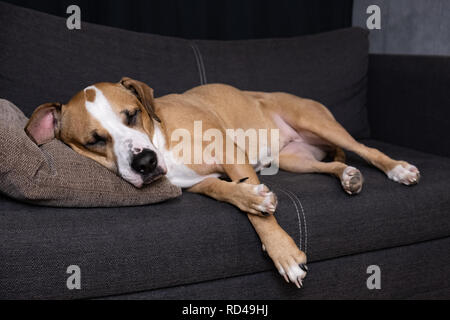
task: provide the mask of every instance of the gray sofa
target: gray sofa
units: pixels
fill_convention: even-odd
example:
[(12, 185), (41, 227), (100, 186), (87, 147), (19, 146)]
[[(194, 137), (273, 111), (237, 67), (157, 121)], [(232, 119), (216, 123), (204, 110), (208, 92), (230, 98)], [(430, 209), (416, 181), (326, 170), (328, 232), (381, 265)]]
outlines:
[[(381, 173), (353, 154), (348, 155), (349, 163), (359, 168), (366, 179), (362, 194), (352, 197), (345, 195), (335, 177), (317, 174), (297, 175), (285, 172), (260, 178), (278, 194), (279, 206), (276, 214), (280, 223), (309, 256), (309, 271), (303, 290), (285, 283), (261, 249), (258, 238), (244, 214), (232, 206), (200, 195), (185, 193), (179, 198), (155, 205), (111, 208), (50, 208), (21, 203), (0, 195), (0, 299), (69, 299), (76, 298), (139, 299), (277, 299), (450, 298), (450, 181), (449, 92), (450, 58), (391, 56), (369, 56), (367, 34), (364, 29), (352, 28), (302, 38), (223, 42), (219, 41), (191, 41), (132, 32), (84, 23), (80, 31), (67, 31), (64, 19), (0, 2), (0, 97), (14, 102), (29, 116), (37, 105), (51, 101), (66, 101), (80, 89), (98, 81), (117, 81), (124, 75), (149, 83), (157, 96), (173, 92), (181, 92), (197, 85), (216, 82), (227, 83), (242, 89), (289, 92), (321, 101), (329, 107), (338, 119), (356, 138), (397, 158), (406, 160), (418, 166), (423, 176), (419, 186), (407, 187), (391, 182)], [(77, 264), (81, 269), (81, 290), (68, 290), (66, 268)], [(367, 286), (367, 267), (377, 265), (381, 270), (381, 290), (369, 290)]]

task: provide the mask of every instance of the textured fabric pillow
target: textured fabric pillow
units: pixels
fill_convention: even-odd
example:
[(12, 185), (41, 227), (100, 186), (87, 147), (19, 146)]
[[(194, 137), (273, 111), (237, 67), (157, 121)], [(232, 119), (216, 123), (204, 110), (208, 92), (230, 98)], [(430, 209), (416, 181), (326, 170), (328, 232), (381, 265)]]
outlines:
[(5, 194), (15, 199), (40, 205), (64, 207), (104, 207), (142, 205), (159, 202), (179, 196), (182, 191), (177, 187), (172, 185), (166, 178), (162, 178), (141, 189), (136, 188), (102, 166), (91, 160), (80, 155), (58, 140), (54, 140), (39, 147), (34, 144), (25, 133), (24, 129), (27, 119), (18, 108), (6, 100), (0, 99), (0, 191)]

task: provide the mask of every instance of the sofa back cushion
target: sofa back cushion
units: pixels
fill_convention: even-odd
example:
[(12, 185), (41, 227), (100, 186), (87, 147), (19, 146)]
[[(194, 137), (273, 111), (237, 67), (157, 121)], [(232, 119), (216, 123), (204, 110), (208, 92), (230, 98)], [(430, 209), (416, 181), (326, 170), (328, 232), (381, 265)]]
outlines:
[(298, 96), (313, 99), (325, 104), (344, 127), (357, 138), (368, 137), (369, 129), (366, 107), (368, 56), (368, 34), (365, 30), (357, 28), (349, 28), (321, 34), (285, 39), (273, 39), (238, 41), (227, 42), (223, 41), (199, 41), (198, 46), (203, 58), (207, 81), (211, 83), (217, 82), (230, 84), (243, 89), (273, 92), (277, 91), (288, 92)]
[(26, 115), (30, 116), (33, 110), (42, 103), (57, 101), (64, 103), (83, 88), (98, 82), (117, 82), (124, 76), (140, 80), (150, 85), (158, 95), (187, 90), (198, 84), (198, 74), (196, 60), (188, 41), (180, 39), (144, 34), (81, 22), (81, 30), (67, 30), (65, 19), (58, 17), (0, 2), (0, 76), (0, 98), (8, 99), (22, 108)]
[(53, 101), (66, 102), (77, 92), (87, 86), (100, 81), (116, 82), (123, 76), (128, 76), (145, 82), (154, 88), (156, 97), (172, 92), (178, 93), (204, 83), (226, 83), (245, 90), (269, 91), (282, 91), (317, 100), (328, 106), (335, 116), (351, 134), (358, 138), (368, 137), (369, 131), (366, 110), (366, 92), (368, 57), (368, 33), (362, 29), (350, 28), (316, 35), (284, 39), (274, 39), (239, 41), (193, 41), (132, 32), (83, 22), (80, 30), (67, 30), (65, 19), (14, 6), (0, 2), (0, 42), (2, 46), (0, 53), (0, 97), (10, 100), (19, 105), (28, 117), (39, 104)]

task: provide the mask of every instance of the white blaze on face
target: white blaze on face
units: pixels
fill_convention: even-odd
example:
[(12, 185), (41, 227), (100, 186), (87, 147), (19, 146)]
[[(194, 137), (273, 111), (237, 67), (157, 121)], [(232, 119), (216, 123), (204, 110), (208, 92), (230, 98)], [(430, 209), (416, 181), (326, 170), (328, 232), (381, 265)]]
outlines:
[(92, 102), (86, 100), (86, 109), (102, 126), (111, 135), (113, 142), (113, 148), (116, 158), (116, 162), (119, 174), (123, 178), (137, 187), (143, 186), (143, 177), (131, 168), (132, 155), (140, 152), (144, 149), (149, 149), (156, 152), (158, 159), (160, 159), (159, 153), (153, 145), (147, 135), (139, 131), (133, 129), (123, 124), (123, 120), (114, 111), (109, 102), (103, 94), (101, 90), (94, 86), (90, 86), (83, 90), (95, 90), (95, 100)]

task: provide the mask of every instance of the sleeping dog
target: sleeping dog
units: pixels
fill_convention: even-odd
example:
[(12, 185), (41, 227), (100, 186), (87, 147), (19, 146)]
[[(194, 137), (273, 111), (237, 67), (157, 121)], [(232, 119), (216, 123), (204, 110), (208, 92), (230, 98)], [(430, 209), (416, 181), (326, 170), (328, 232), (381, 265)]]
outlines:
[[(34, 112), (25, 129), (28, 135), (39, 145), (55, 138), (59, 139), (79, 153), (98, 162), (138, 188), (164, 175), (173, 183), (191, 192), (204, 194), (220, 201), (231, 203), (246, 213), (262, 242), (262, 247), (273, 261), (278, 271), (286, 280), (300, 287), (307, 272), (306, 257), (291, 238), (278, 224), (274, 215), (277, 204), (276, 195), (260, 182), (256, 172), (270, 163), (284, 170), (299, 173), (328, 173), (338, 178), (344, 191), (353, 196), (362, 190), (363, 180), (361, 172), (356, 168), (346, 165), (343, 149), (353, 151), (386, 174), (388, 178), (404, 185), (417, 184), (421, 175), (416, 167), (404, 161), (394, 160), (379, 151), (357, 142), (335, 119), (326, 107), (317, 102), (281, 92), (273, 93), (242, 91), (227, 85), (213, 84), (196, 87), (182, 94), (171, 94), (155, 99), (151, 88), (143, 82), (124, 77), (119, 83), (99, 83), (88, 87), (76, 94), (67, 104), (49, 103), (39, 106)], [(249, 143), (240, 144), (233, 138), (228, 139), (228, 129), (257, 130), (274, 130), (278, 133), (276, 141), (269, 141), (263, 146), (271, 151), (267, 154), (251, 152)], [(196, 153), (203, 154), (210, 144), (195, 137), (196, 125), (201, 120), (201, 133), (211, 129), (223, 135), (233, 148), (215, 150), (199, 161)], [(185, 150), (181, 153), (172, 137), (179, 136), (180, 129), (189, 136), (188, 145), (200, 147), (197, 151)], [(331, 156), (332, 162), (323, 162), (326, 156)]]

